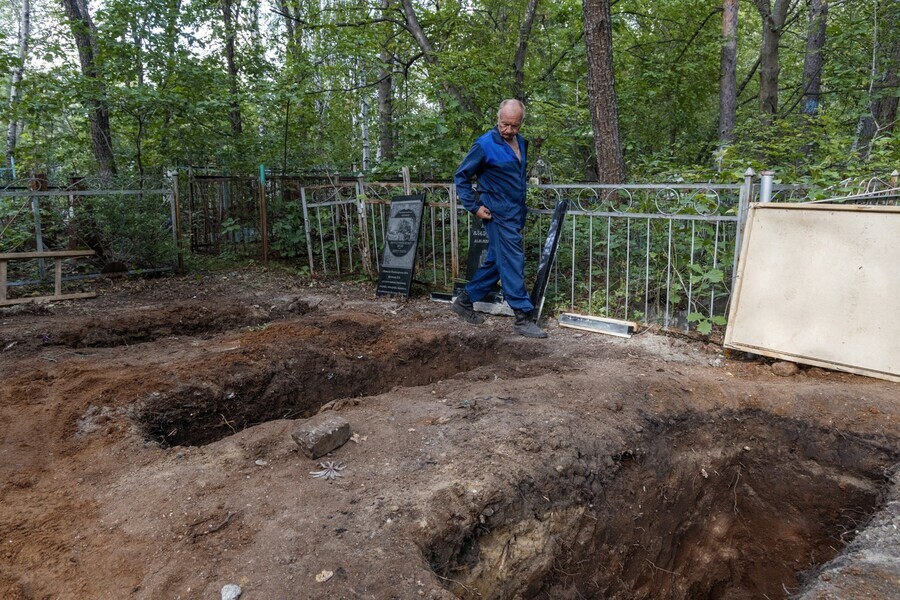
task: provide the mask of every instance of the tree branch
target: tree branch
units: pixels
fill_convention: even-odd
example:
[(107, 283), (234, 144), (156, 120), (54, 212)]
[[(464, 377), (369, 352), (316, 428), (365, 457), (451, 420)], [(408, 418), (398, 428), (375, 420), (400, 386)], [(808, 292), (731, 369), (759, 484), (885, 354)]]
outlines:
[(282, 11), (273, 7), (270, 12), (277, 14), (298, 24), (308, 29), (319, 29), (331, 27), (337, 27), (341, 28), (348, 27), (365, 27), (381, 23), (391, 23), (399, 26), (409, 31), (409, 29), (405, 22), (396, 19), (384, 17), (378, 18), (366, 19), (358, 21), (347, 21), (331, 23), (313, 23)]
[(675, 64), (679, 63), (688, 49), (712, 17), (724, 11), (720, 6), (711, 11), (696, 29), (691, 37), (682, 49), (682, 50), (678, 56), (671, 64)]
[(583, 27), (567, 48), (563, 50), (559, 57), (548, 66), (543, 74), (540, 78), (540, 80), (545, 81), (548, 79), (569, 53), (581, 40), (584, 36)]

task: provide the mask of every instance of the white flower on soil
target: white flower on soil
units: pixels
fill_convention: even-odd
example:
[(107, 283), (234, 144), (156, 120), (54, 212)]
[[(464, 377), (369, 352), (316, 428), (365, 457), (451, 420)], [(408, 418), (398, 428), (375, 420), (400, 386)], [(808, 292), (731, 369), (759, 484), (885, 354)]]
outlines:
[(309, 472), (315, 478), (322, 478), (328, 480), (332, 480), (337, 477), (341, 477), (344, 475), (340, 472), (346, 468), (344, 464), (333, 461), (319, 462), (318, 466), (322, 470)]

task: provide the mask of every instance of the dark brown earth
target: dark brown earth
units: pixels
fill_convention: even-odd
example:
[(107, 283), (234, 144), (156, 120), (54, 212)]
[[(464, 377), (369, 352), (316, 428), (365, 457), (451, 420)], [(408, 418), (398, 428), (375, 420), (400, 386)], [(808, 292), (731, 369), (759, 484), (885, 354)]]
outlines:
[[(778, 377), (768, 362), (724, 355), (716, 345), (646, 331), (628, 340), (558, 328), (552, 319), (548, 341), (514, 337), (509, 318), (491, 317), (479, 328), (462, 323), (443, 305), (421, 298), (405, 302), (375, 297), (370, 284), (315, 284), (282, 272), (251, 268), (155, 279), (97, 282), (98, 299), (0, 309), (0, 598), (218, 599), (224, 584), (240, 584), (244, 599), (348, 598), (614, 598), (619, 599), (900, 598), (900, 488), (895, 477), (900, 455), (900, 385), (813, 368)], [(318, 462), (305, 458), (290, 436), (300, 419), (331, 409), (350, 420), (355, 439)], [(326, 459), (346, 465), (332, 482), (310, 476)]]

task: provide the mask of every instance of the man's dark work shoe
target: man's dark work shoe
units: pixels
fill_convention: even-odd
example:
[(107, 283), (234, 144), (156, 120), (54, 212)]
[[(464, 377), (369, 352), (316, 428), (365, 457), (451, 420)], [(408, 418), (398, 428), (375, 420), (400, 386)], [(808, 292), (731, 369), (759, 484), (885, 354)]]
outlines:
[(531, 338), (537, 338), (541, 339), (549, 337), (547, 333), (538, 327), (536, 323), (531, 319), (530, 314), (519, 310), (515, 310), (515, 319), (514, 330), (516, 334)]
[(484, 318), (475, 312), (474, 309), (473, 304), (469, 298), (467, 292), (462, 290), (451, 305), (451, 309), (465, 321), (472, 324), (480, 324), (484, 322)]

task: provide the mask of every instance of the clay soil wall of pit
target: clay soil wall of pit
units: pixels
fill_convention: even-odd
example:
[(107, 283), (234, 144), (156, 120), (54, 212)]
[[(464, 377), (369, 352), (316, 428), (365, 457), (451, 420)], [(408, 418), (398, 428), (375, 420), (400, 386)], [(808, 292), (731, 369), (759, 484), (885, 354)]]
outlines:
[(835, 433), (753, 410), (721, 413), (711, 417), (691, 413), (654, 423), (630, 440), (634, 447), (613, 458), (617, 470), (612, 477), (603, 475), (602, 457), (582, 455), (573, 478), (557, 477), (536, 490), (530, 480), (521, 480), (469, 528), (461, 527), (432, 542), (425, 551), (431, 566), (460, 598), (615, 598), (658, 599), (782, 598), (802, 588), (813, 576), (811, 570), (833, 558), (886, 501), (892, 468), (898, 459), (896, 449), (879, 439), (840, 438)]
[[(478, 328), (459, 321), (445, 305), (418, 298), (405, 302), (375, 297), (371, 285), (314, 283), (262, 268), (156, 279), (101, 282), (96, 300), (0, 308), (0, 598), (217, 599), (224, 584), (241, 585), (243, 600), (282, 598), (374, 599), (533, 598), (900, 598), (899, 484), (896, 479), (900, 387), (896, 384), (816, 369), (774, 369), (768, 361), (725, 357), (714, 344), (646, 332), (626, 341), (547, 325), (551, 338), (541, 341), (514, 336), (510, 319), (492, 316)], [(323, 459), (343, 466), (333, 481), (313, 477), (319, 463), (304, 456), (290, 437), (305, 417), (331, 410), (350, 421), (354, 439)]]

